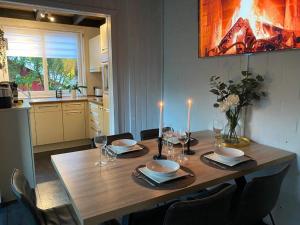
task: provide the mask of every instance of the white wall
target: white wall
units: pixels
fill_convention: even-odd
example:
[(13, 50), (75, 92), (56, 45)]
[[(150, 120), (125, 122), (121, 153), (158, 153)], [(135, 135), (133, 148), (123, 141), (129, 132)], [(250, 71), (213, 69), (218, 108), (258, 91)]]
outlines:
[[(165, 0), (164, 31), (164, 97), (166, 105), (165, 117), (167, 122), (178, 128), (186, 128), (186, 116), (185, 101), (190, 95), (194, 100), (192, 115), (192, 130), (203, 130), (211, 128), (211, 121), (220, 114), (212, 107), (215, 97), (209, 91), (209, 77), (213, 75), (221, 75), (226, 79), (231, 78), (239, 78), (241, 70), (245, 70), (247, 62), (247, 56), (230, 56), (198, 59), (198, 0)], [(269, 97), (254, 107), (247, 117), (248, 123), (245, 134), (255, 141), (284, 149), (300, 154), (300, 73), (300, 65), (299, 61), (300, 51), (284, 51), (286, 52), (265, 53), (249, 56), (249, 69), (266, 77), (267, 89)], [(276, 213), (277, 224), (294, 225), (298, 224), (300, 220), (299, 210), (300, 206), (300, 185), (299, 166), (294, 165), (283, 185), (282, 191)]]
[(54, 1), (48, 0), (13, 0), (10, 2), (16, 2), (33, 4), (79, 11), (107, 14), (112, 15), (112, 41), (113, 73), (115, 100), (115, 117), (117, 132), (130, 131), (139, 139), (139, 131), (146, 128), (157, 127), (158, 121), (158, 111), (156, 105), (161, 96), (162, 82), (161, 83), (162, 71), (162, 8), (163, 2), (160, 0), (123, 0), (58, 0)]

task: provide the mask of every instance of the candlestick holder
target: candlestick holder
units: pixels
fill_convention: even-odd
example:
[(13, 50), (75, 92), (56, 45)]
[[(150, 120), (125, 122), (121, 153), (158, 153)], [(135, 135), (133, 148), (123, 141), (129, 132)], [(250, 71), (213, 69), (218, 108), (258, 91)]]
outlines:
[(168, 158), (164, 155), (162, 155), (162, 148), (163, 144), (162, 141), (163, 141), (162, 137), (158, 137), (158, 154), (153, 156), (153, 159), (156, 160), (166, 159)]
[(196, 152), (190, 149), (191, 141), (191, 132), (187, 132), (188, 139), (187, 146), (187, 150), (186, 150), (183, 152), (187, 155), (194, 155), (195, 153)]

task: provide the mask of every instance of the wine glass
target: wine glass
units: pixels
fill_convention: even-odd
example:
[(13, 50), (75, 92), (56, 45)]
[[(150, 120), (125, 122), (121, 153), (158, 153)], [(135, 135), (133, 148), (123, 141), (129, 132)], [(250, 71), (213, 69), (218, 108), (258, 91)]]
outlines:
[(223, 141), (222, 138), (222, 131), (224, 127), (224, 124), (222, 120), (214, 120), (213, 123), (213, 127), (214, 143), (216, 148), (221, 148), (222, 146)]
[(106, 147), (105, 149), (107, 142), (107, 136), (103, 135), (102, 136), (98, 136), (94, 137), (94, 142), (96, 147), (99, 148), (100, 152), (100, 160), (94, 164), (101, 166), (105, 166), (107, 163)]
[(185, 154), (184, 152), (185, 148), (184, 148), (186, 143), (188, 142), (188, 136), (186, 131), (184, 130), (180, 130), (176, 132), (176, 136), (178, 140), (182, 146), (182, 153), (179, 155), (178, 160), (180, 164), (183, 164), (186, 160), (187, 162), (188, 158)]

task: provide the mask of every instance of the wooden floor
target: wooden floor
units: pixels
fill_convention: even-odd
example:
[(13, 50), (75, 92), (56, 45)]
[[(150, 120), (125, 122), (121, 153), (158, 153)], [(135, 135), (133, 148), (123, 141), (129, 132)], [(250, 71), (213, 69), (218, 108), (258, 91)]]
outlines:
[[(36, 189), (37, 201), (38, 207), (42, 209), (46, 209), (69, 203), (69, 199), (61, 183), (58, 178), (56, 173), (52, 165), (50, 157), (53, 154), (58, 154), (88, 149), (91, 147), (89, 146), (83, 146), (81, 147), (61, 150), (49, 152), (35, 154), (36, 179), (37, 185)], [(32, 225), (33, 223), (30, 219), (30, 215), (27, 214), (22, 205), (15, 201), (0, 208), (0, 225)]]

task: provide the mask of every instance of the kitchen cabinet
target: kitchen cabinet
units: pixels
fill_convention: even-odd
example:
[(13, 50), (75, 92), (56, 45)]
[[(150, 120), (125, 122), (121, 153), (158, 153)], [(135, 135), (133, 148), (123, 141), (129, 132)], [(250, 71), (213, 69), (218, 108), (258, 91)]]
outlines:
[(106, 22), (105, 24), (101, 25), (100, 30), (100, 45), (101, 49), (100, 54), (101, 62), (107, 62), (109, 59), (109, 44), (108, 27), (108, 23)]
[(97, 36), (89, 40), (89, 58), (90, 68), (90, 72), (100, 72), (101, 68), (101, 54), (100, 39), (100, 35)]
[(110, 135), (110, 129), (109, 122), (110, 124), (109, 117), (109, 110), (104, 108), (101, 106), (97, 104), (93, 103), (89, 103), (89, 121), (90, 119), (89, 127), (90, 125), (89, 133), (89, 137), (92, 138), (96, 136), (100, 131), (104, 135)]
[(31, 136), (32, 146), (36, 146), (37, 144), (36, 128), (35, 123), (35, 114), (33, 109), (32, 108), (29, 112), (29, 116), (30, 114), (29, 118), (30, 122)]
[(104, 120), (103, 127), (103, 131), (105, 135), (109, 135), (110, 133), (110, 123), (109, 125), (110, 121), (110, 111), (107, 109), (103, 109), (103, 122)]
[(40, 104), (34, 106), (35, 114), (36, 138), (37, 136), (37, 145), (43, 145), (62, 142), (63, 140), (63, 121), (62, 114), (61, 103), (53, 104)]
[(63, 133), (64, 141), (70, 141), (83, 139), (86, 137), (85, 128), (85, 116), (84, 103), (80, 102), (76, 103), (64, 103), (63, 106)]
[(100, 42), (101, 50), (101, 54), (105, 54), (108, 53), (109, 45), (108, 40), (109, 42), (108, 34), (108, 30), (107, 21), (105, 24), (101, 25), (100, 30)]

